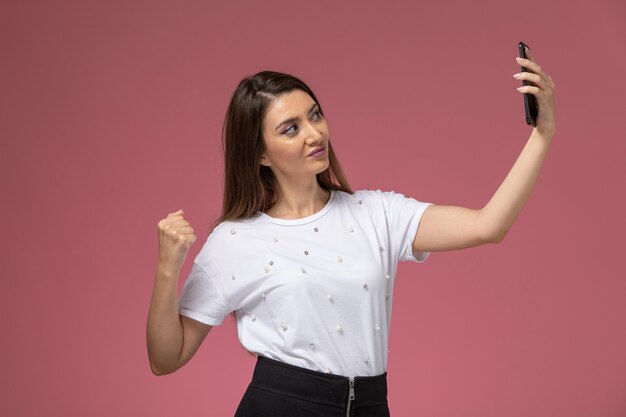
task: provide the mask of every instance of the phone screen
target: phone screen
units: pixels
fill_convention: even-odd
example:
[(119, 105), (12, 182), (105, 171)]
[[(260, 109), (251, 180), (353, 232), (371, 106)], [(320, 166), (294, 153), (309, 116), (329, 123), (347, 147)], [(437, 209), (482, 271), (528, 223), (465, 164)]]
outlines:
[[(526, 123), (533, 126), (536, 126), (536, 120), (538, 109), (536, 98), (533, 94), (528, 93), (524, 93), (524, 104)], [(519, 57), (526, 58), (525, 48), (531, 49), (523, 42), (519, 42), (518, 46), (519, 52)], [(525, 80), (522, 80), (522, 86), (531, 85), (535, 85)], [(521, 69), (522, 72), (533, 72), (522, 66)]]

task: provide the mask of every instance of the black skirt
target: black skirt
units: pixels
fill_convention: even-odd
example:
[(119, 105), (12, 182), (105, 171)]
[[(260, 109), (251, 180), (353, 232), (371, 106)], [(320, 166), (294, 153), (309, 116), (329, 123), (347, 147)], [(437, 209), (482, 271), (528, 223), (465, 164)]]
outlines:
[(390, 417), (387, 399), (387, 373), (375, 376), (359, 376), (352, 378), (310, 370), (258, 355), (251, 382), (244, 394), (234, 417)]

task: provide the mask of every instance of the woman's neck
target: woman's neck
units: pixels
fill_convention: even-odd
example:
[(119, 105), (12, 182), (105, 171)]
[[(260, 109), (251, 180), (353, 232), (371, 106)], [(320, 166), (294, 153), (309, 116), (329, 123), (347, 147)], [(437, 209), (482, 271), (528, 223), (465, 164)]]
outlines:
[(328, 202), (330, 197), (330, 191), (323, 189), (316, 182), (313, 188), (309, 187), (305, 188), (285, 190), (280, 187), (280, 196), (278, 201), (273, 207), (266, 211), (266, 214), (274, 218), (287, 219), (297, 219), (311, 216), (324, 208)]

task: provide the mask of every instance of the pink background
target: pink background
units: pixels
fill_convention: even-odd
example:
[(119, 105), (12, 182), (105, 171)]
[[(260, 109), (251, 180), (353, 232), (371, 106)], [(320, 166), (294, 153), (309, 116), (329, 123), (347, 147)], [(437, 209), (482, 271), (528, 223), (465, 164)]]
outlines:
[(1, 367), (0, 414), (4, 416), (227, 416), (233, 413), (249, 381), (255, 360), (239, 346), (232, 317), (211, 332), (192, 361), (172, 376), (152, 376), (146, 355), (145, 328), (157, 257), (156, 223), (182, 207), (198, 235), (181, 275), (181, 286), (221, 207), (222, 165), (220, 130), (230, 95), (242, 77), (267, 68), (296, 74), (312, 86), (325, 109), (334, 145), (353, 188), (394, 190), (423, 201), (480, 208), (491, 198), (531, 134), (523, 119), (522, 95), (515, 90), (517, 41), (524, 40), (556, 83), (557, 133), (534, 192), (516, 224), (501, 244), (433, 254), (424, 265), (401, 263), (396, 290), (389, 354), (390, 408), (393, 416), (466, 417), (588, 416), (621, 417), (626, 416), (626, 269), (624, 265), (626, 133), (624, 128), (626, 4), (623, 0), (573, 1), (300, 1), (253, 2), (3, 1), (0, 6), (0, 109), (2, 205)]

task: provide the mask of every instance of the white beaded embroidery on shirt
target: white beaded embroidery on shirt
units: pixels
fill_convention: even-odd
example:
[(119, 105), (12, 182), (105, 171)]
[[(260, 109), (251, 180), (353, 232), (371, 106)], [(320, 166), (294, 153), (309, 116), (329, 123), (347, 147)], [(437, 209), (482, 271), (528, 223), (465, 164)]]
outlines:
[[(238, 273), (231, 272), (232, 280), (238, 279), (238, 284), (230, 283), (238, 291), (247, 289), (253, 278), (263, 278), (262, 285), (258, 286), (255, 292), (253, 287), (254, 300), (251, 305), (253, 310), (259, 311), (261, 319), (259, 324), (253, 324), (257, 318), (256, 314), (249, 311), (246, 313), (250, 319), (246, 325), (252, 328), (266, 325), (263, 321), (268, 320), (270, 326), (279, 326), (285, 334), (279, 334), (284, 343), (293, 342), (288, 338), (289, 334), (294, 337), (297, 344), (304, 347), (308, 344), (310, 348), (308, 355), (317, 358), (318, 369), (328, 373), (333, 373), (330, 369), (323, 366), (328, 350), (327, 342), (341, 343), (339, 339), (354, 338), (353, 333), (360, 336), (364, 329), (369, 339), (375, 339), (376, 347), (375, 351), (365, 350), (358, 357), (354, 357), (353, 364), (362, 371), (368, 372), (381, 367), (379, 354), (383, 352), (385, 344), (378, 346), (386, 334), (387, 326), (383, 333), (381, 325), (387, 318), (386, 312), (390, 307), (392, 285), (390, 273), (393, 268), (386, 264), (384, 252), (390, 252), (382, 243), (392, 243), (388, 240), (381, 239), (380, 234), (372, 235), (371, 239), (355, 242), (368, 246), (368, 253), (375, 253), (376, 249), (372, 242), (378, 241), (380, 254), (374, 258), (377, 265), (383, 266), (383, 275), (389, 284), (383, 285), (384, 281), (380, 280), (380, 269), (373, 267), (368, 271), (364, 269), (360, 271), (356, 268), (352, 271), (353, 266), (358, 264), (359, 258), (352, 258), (353, 250), (348, 246), (332, 245), (341, 242), (338, 238), (337, 242), (322, 242), (317, 238), (322, 238), (332, 229), (332, 234), (336, 234), (348, 245), (350, 240), (350, 234), (355, 234), (356, 228), (350, 224), (332, 223), (324, 223), (316, 222), (323, 228), (328, 225), (329, 231), (319, 235), (320, 228), (314, 224), (293, 224), (304, 227), (300, 228), (278, 229), (266, 229), (265, 235), (262, 239), (263, 248), (257, 252), (259, 257), (266, 257), (259, 262), (255, 262), (256, 277), (243, 271), (245, 277), (238, 277)], [(310, 286), (309, 298), (317, 299), (318, 306), (327, 314), (322, 326), (326, 327), (325, 332), (325, 337), (314, 343), (313, 341), (306, 342), (306, 337), (299, 333), (303, 328), (298, 321), (294, 322), (290, 317), (290, 322), (294, 323), (290, 333), (286, 334), (288, 330), (288, 323), (280, 320), (280, 316), (289, 317), (289, 314), (281, 314), (276, 317), (269, 314), (263, 309), (273, 308), (272, 304), (278, 302), (278, 294), (286, 293), (279, 291), (267, 300), (268, 292), (257, 293), (260, 290), (271, 291), (279, 286), (274, 283), (281, 283), (283, 279), (287, 280), (289, 276), (297, 278), (296, 269), (300, 262), (301, 279), (298, 284), (300, 289), (309, 290), (306, 286)], [(353, 329), (354, 324), (351, 320), (346, 330), (340, 321), (347, 319), (342, 313), (343, 304), (347, 303), (348, 308), (353, 304), (349, 301), (369, 302), (376, 303), (377, 307), (382, 306), (382, 310), (377, 308), (377, 314), (363, 320), (364, 328), (357, 326), (358, 330)], [(355, 239), (364, 236), (370, 236), (371, 229), (360, 224), (360, 216), (372, 214), (364, 211), (370, 207), (359, 209), (357, 207), (367, 201), (354, 198), (353, 202), (354, 208), (347, 207), (354, 217), (350, 220), (359, 230), (359, 235), (355, 235)], [(332, 279), (341, 276), (342, 272), (348, 273), (348, 277), (352, 279), (342, 283), (339, 288), (335, 288)], [(279, 273), (268, 274), (273, 270), (274, 260), (267, 261), (267, 254), (283, 262), (282, 267), (277, 269)], [(279, 250), (280, 246), (273, 247), (263, 239), (271, 238), (273, 242), (277, 243), (279, 238), (272, 233), (281, 233), (281, 241), (286, 248)], [(356, 283), (362, 279), (368, 279), (367, 283), (361, 280), (362, 287), (366, 294), (356, 290)], [(248, 267), (247, 263), (237, 266), (240, 261), (235, 259), (233, 267), (237, 267), (241, 271), (243, 267)], [(225, 229), (233, 236), (239, 234), (235, 227)], [(328, 292), (329, 288), (339, 292), (341, 298), (334, 300), (334, 293)], [(265, 260), (264, 271), (269, 275), (263, 275), (258, 265)], [(238, 241), (247, 237), (248, 233), (246, 228), (244, 234), (238, 237)], [(305, 245), (313, 248), (313, 254), (308, 250), (301, 249)], [(345, 258), (346, 264), (342, 255), (335, 253), (338, 249), (349, 258)], [(325, 365), (338, 366), (332, 360)], [(369, 291), (369, 280), (373, 283), (372, 291)], [(306, 257), (302, 260), (298, 261), (297, 255)], [(309, 235), (311, 229), (318, 234)], [(262, 298), (262, 302), (256, 298), (259, 294)], [(385, 302), (381, 301), (384, 292), (385, 296)], [(274, 327), (274, 333), (281, 331)], [(332, 258), (342, 266), (332, 262)], [(333, 303), (332, 307), (323, 303)], [(386, 219), (388, 227), (388, 219), (382, 218), (383, 223)], [(388, 216), (387, 209), (383, 213)], [(370, 333), (373, 328), (375, 334)], [(363, 246), (354, 246), (359, 249)], [(339, 226), (337, 231), (334, 226)], [(334, 370), (339, 372), (339, 367)], [(284, 279), (282, 273), (286, 274)], [(354, 216), (359, 213), (359, 217)], [(253, 238), (258, 237), (253, 234)], [(347, 266), (348, 271), (344, 271)]]
[[(308, 249), (299, 253), (304, 253), (308, 260), (318, 262), (323, 260), (314, 255), (311, 257)], [(311, 271), (306, 270), (313, 265), (317, 265), (308, 262), (303, 265), (301, 263), (301, 273), (304, 274)], [(370, 357), (362, 357), (361, 359), (367, 368), (373, 365)], [(341, 322), (334, 326), (337, 333), (341, 335), (345, 332)], [(265, 272), (269, 274), (275, 261), (269, 260), (269, 266), (265, 265)], [(328, 293), (326, 297), (329, 303), (335, 303), (334, 297), (332, 293)], [(374, 329), (378, 334), (382, 329), (380, 323), (374, 322)], [(279, 324), (284, 333), (288, 330), (288, 325), (285, 321)], [(312, 341), (308, 343), (312, 352), (316, 352), (317, 348)], [(341, 263), (345, 260), (341, 255), (335, 255), (336, 262)], [(353, 199), (353, 205), (363, 205), (363, 200)], [(385, 301), (388, 302), (391, 296), (390, 290), (385, 292)], [(252, 322), (256, 321), (257, 316), (253, 313), (248, 313)], [(367, 281), (361, 285), (365, 291), (369, 291), (369, 287)], [(355, 229), (351, 227), (343, 229), (349, 233), (354, 233)], [(260, 294), (263, 300), (266, 301), (268, 293), (264, 292)], [(231, 228), (229, 233), (234, 236), (237, 232), (235, 228)], [(381, 244), (378, 247), (381, 253), (386, 250)], [(390, 280), (391, 277), (389, 273), (384, 274), (386, 280)], [(331, 368), (325, 368), (324, 373), (332, 373)], [(273, 242), (278, 242), (278, 236), (272, 236)], [(319, 233), (319, 228), (314, 226), (313, 231)], [(237, 278), (237, 274), (233, 273), (232, 277), (233, 281)], [(384, 210), (385, 217), (388, 213)]]

